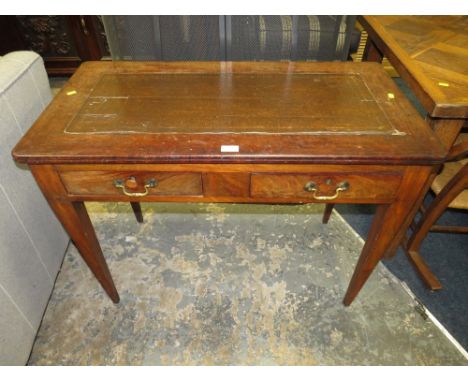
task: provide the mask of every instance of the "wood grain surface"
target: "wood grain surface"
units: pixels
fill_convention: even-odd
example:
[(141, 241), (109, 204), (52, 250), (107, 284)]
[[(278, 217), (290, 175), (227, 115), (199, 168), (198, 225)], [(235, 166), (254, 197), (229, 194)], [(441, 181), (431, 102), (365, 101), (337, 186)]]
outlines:
[[(13, 154), (18, 161), (30, 163), (336, 163), (436, 163), (445, 155), (436, 137), (386, 73), (376, 63), (288, 63), (284, 62), (216, 63), (88, 62), (81, 67), (15, 148)], [(238, 152), (221, 152), (222, 145), (238, 146)]]
[(468, 16), (361, 16), (359, 20), (379, 50), (387, 57), (403, 79), (408, 82), (427, 111), (433, 117), (468, 118)]

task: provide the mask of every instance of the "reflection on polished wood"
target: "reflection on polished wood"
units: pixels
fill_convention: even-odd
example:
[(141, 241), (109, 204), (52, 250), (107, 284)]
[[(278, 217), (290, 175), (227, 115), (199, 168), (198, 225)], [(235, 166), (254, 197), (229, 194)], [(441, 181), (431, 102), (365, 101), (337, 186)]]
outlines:
[(375, 63), (141, 63), (134, 62), (96, 62), (83, 65), (13, 150), (14, 158), (30, 165), (41, 189), (89, 266), (114, 302), (119, 299), (82, 201), (116, 201), (131, 202), (138, 220), (142, 214), (136, 202), (159, 202), (314, 203), (331, 200), (335, 203), (371, 203), (379, 205), (377, 215), (347, 291), (344, 303), (350, 305), (380, 259), (393, 253), (429, 185), (429, 181), (443, 159), (444, 152), (436, 136), (419, 116), (385, 72)]

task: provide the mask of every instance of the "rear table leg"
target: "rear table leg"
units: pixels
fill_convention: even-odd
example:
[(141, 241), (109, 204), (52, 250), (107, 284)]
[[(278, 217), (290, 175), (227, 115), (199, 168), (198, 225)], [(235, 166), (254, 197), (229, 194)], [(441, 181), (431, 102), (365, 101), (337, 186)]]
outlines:
[(330, 203), (329, 203), (325, 205), (325, 208), (323, 216), (322, 221), (323, 224), (327, 224), (331, 215), (332, 212), (335, 205), (336, 204)]
[(136, 218), (137, 222), (142, 223), (144, 222), (142, 213), (141, 206), (139, 202), (130, 202), (132, 208)]

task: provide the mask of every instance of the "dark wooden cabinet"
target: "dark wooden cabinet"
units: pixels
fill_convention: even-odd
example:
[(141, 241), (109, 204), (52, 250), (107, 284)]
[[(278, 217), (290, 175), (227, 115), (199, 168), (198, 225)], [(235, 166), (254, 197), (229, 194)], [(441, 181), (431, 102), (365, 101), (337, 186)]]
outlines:
[(92, 60), (98, 60), (110, 55), (103, 26), (99, 16), (0, 16), (0, 34), (5, 37), (0, 40), (0, 55), (17, 50), (32, 50), (43, 56), (48, 74), (52, 76), (71, 76), (82, 62)]

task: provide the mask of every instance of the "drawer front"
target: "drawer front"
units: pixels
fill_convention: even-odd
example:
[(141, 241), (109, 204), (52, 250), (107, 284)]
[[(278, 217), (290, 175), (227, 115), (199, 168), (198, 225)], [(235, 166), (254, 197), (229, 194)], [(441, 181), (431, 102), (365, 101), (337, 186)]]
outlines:
[(63, 183), (70, 194), (77, 195), (108, 195), (139, 196), (200, 196), (203, 194), (201, 173), (134, 171), (64, 171), (60, 173)]
[(353, 199), (357, 201), (362, 200), (371, 200), (388, 201), (393, 199), (396, 194), (402, 176), (398, 173), (307, 173), (285, 174), (271, 173), (267, 174), (261, 173), (257, 173), (251, 175), (251, 197), (264, 198), (292, 198), (309, 199), (323, 202), (334, 201), (346, 201)]

